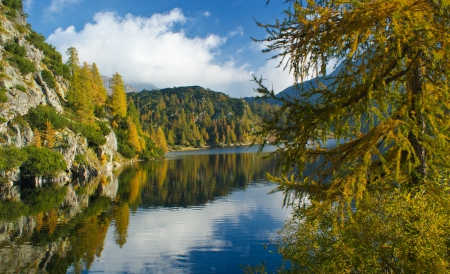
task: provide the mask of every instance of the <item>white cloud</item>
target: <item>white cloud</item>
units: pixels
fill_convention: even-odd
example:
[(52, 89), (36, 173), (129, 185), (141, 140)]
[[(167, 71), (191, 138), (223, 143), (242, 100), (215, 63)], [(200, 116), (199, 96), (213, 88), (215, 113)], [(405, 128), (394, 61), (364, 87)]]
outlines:
[(244, 34), (243, 28), (240, 25), (236, 30), (229, 32), (228, 35), (230, 37), (232, 37), (238, 34), (241, 36), (245, 35)]
[[(126, 244), (120, 248), (112, 241), (114, 228), (110, 226), (101, 257), (93, 263), (90, 270), (94, 272), (98, 271), (115, 272), (122, 270), (131, 273), (144, 273), (146, 268), (150, 268), (152, 273), (184, 273), (188, 273), (189, 269), (176, 268), (177, 258), (187, 258), (192, 250), (202, 250), (221, 251), (235, 247), (233, 242), (217, 233), (217, 227), (221, 224), (225, 224), (229, 227), (246, 227), (240, 222), (244, 216), (249, 219), (253, 219), (257, 215), (264, 212), (279, 224), (281, 229), (282, 223), (291, 215), (291, 209), (282, 209), (283, 193), (267, 194), (275, 185), (252, 185), (245, 191), (236, 191), (229, 195), (202, 206), (194, 208), (167, 209), (156, 209), (138, 210), (130, 219)], [(277, 237), (276, 231), (260, 228), (254, 236), (268, 243), (270, 238)], [(246, 231), (241, 232), (245, 236)]]
[(63, 9), (65, 7), (69, 5), (77, 3), (82, 1), (84, 0), (52, 0), (51, 4), (50, 5), (47, 10), (50, 13), (56, 13)]
[(205, 17), (207, 17), (211, 16), (211, 13), (208, 11), (207, 10), (204, 14)]
[(33, 3), (33, 0), (24, 0), (23, 3), (24, 9), (25, 11), (29, 11), (30, 10)]
[[(159, 88), (179, 86), (199, 85), (216, 91), (220, 91), (235, 97), (254, 96), (253, 88), (257, 86), (249, 81), (253, 72), (249, 70), (250, 64), (237, 64), (231, 59), (225, 62), (219, 62), (221, 51), (221, 47), (225, 46), (228, 37), (243, 33), (243, 29), (239, 28), (231, 32), (225, 37), (212, 34), (205, 37), (187, 37), (182, 27), (187, 20), (180, 9), (175, 9), (163, 14), (154, 14), (150, 17), (141, 17), (129, 15), (122, 17), (110, 12), (99, 12), (94, 17), (94, 23), (86, 24), (82, 30), (78, 31), (72, 26), (65, 29), (60, 28), (48, 37), (48, 42), (56, 46), (59, 51), (63, 53), (70, 47), (76, 47), (79, 53), (80, 60), (98, 64), (101, 74), (111, 75), (118, 71), (127, 83), (143, 87), (150, 82)], [(284, 72), (279, 69), (275, 69), (271, 61), (263, 67), (255, 70), (258, 76), (261, 72), (277, 90), (281, 90), (292, 84), (292, 79)], [(58, 0), (61, 3), (69, 1)]]

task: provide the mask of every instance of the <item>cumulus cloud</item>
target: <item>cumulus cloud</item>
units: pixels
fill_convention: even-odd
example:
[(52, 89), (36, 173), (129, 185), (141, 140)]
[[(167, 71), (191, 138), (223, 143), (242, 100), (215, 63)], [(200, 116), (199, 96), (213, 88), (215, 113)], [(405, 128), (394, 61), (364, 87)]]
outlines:
[[(222, 251), (232, 248), (239, 248), (239, 246), (233, 246), (233, 242), (217, 233), (219, 224), (225, 224), (229, 227), (246, 227), (242, 222), (243, 217), (251, 220), (263, 212), (270, 218), (270, 222), (279, 223), (281, 228), (283, 221), (290, 216), (291, 209), (281, 209), (284, 194), (280, 192), (270, 195), (266, 194), (273, 189), (275, 185), (255, 185), (250, 187), (245, 191), (237, 191), (226, 197), (193, 209), (182, 208), (178, 209), (162, 209), (138, 210), (130, 219), (127, 241), (124, 246), (118, 247), (112, 240), (115, 229), (111, 226), (108, 231), (107, 239), (100, 259), (92, 265), (90, 270), (94, 272), (98, 271), (115, 272), (121, 270), (131, 273), (143, 273), (147, 267), (154, 273), (183, 273), (183, 269), (176, 266), (178, 258), (186, 258), (194, 250), (201, 250)], [(276, 229), (269, 229), (263, 225), (257, 229), (257, 235), (251, 235), (265, 242), (277, 237)], [(185, 265), (184, 273), (189, 271)], [(234, 203), (227, 201), (240, 201)]]
[(23, 2), (24, 10), (28, 11), (29, 10), (30, 10), (33, 3), (33, 0), (24, 0)]
[[(102, 74), (109, 75), (119, 72), (126, 82), (143, 88), (150, 83), (160, 88), (178, 86), (198, 85), (217, 91), (223, 92), (235, 97), (251, 96), (255, 95), (253, 91), (255, 84), (250, 82), (253, 71), (249, 70), (250, 64), (238, 64), (231, 58), (224, 62), (220, 62), (221, 47), (225, 46), (227, 40), (238, 34), (243, 35), (243, 28), (236, 29), (224, 37), (215, 34), (211, 34), (205, 37), (188, 37), (183, 30), (183, 24), (188, 20), (184, 15), (181, 10), (176, 8), (166, 13), (153, 15), (149, 17), (134, 16), (129, 14), (123, 18), (112, 12), (100, 12), (95, 15), (93, 23), (86, 24), (82, 30), (78, 31), (72, 26), (65, 29), (60, 28), (48, 37), (48, 42), (54, 45), (61, 52), (72, 46), (78, 49), (80, 60), (97, 63)], [(284, 74), (269, 63), (255, 71), (268, 77), (283, 75), (280, 79), (269, 79), (280, 91), (292, 83), (289, 76)], [(60, 3), (69, 1), (58, 0)]]
[(63, 9), (65, 7), (69, 5), (77, 3), (82, 1), (84, 0), (52, 0), (51, 4), (50, 5), (47, 10), (50, 13), (56, 13)]
[(208, 11), (206, 11), (204, 14), (205, 17), (208, 17), (212, 14)]

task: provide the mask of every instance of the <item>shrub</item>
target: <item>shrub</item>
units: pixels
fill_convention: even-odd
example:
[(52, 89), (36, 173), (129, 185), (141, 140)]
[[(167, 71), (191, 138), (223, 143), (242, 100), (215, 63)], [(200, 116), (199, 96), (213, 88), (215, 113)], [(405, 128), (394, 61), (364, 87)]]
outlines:
[(95, 105), (94, 114), (96, 117), (101, 118), (105, 118), (107, 114), (104, 107), (103, 106), (99, 106)]
[(89, 165), (88, 164), (88, 162), (85, 155), (83, 154), (77, 154), (75, 157), (74, 161), (78, 163), (79, 164)]
[(22, 165), (23, 162), (27, 160), (27, 155), (26, 151), (14, 147), (12, 148), (0, 148), (0, 170), (10, 170), (18, 167)]
[(134, 158), (135, 154), (135, 149), (128, 144), (127, 142), (121, 141), (118, 144), (118, 152), (124, 156), (124, 157), (129, 159)]
[(6, 6), (13, 9), (22, 10), (23, 6), (22, 4), (22, 0), (3, 0), (2, 2), (4, 6)]
[(106, 143), (106, 139), (103, 136), (102, 132), (98, 131), (96, 127), (93, 125), (91, 125), (73, 122), (68, 125), (71, 130), (77, 133), (81, 133), (88, 141), (90, 146), (94, 145), (95, 146), (102, 145)]
[(53, 177), (59, 172), (65, 170), (67, 166), (62, 154), (56, 152), (44, 147), (42, 148), (38, 148), (33, 146), (25, 147), (25, 150), (28, 154), (28, 158), (21, 167), (21, 169), (24, 175), (33, 176)]
[(4, 103), (7, 102), (8, 99), (6, 95), (6, 89), (2, 88), (0, 90), (0, 103)]
[(20, 56), (21, 57), (25, 57), (26, 55), (26, 51), (25, 47), (21, 46), (17, 43), (8, 43), (10, 44), (6, 44), (4, 48), (6, 51), (11, 53), (14, 55)]
[(99, 126), (101, 133), (102, 131), (103, 136), (109, 135), (111, 131), (111, 129), (108, 124), (108, 122), (100, 121), (98, 121), (97, 124)]
[(40, 105), (35, 108), (30, 110), (28, 114), (26, 115), (26, 119), (32, 128), (37, 128), (40, 130), (46, 130), (46, 120), (50, 121), (54, 129), (57, 130), (65, 128), (69, 123), (69, 121), (56, 111), (56, 110), (49, 106), (44, 106)]
[(27, 90), (27, 88), (25, 86), (21, 85), (15, 85), (15, 88), (23, 92), (26, 92)]
[(41, 73), (43, 80), (48, 84), (46, 85), (50, 88), (56, 88), (56, 82), (54, 78), (52, 73), (50, 71), (46, 70), (42, 70)]
[(25, 75), (29, 73), (37, 71), (35, 66), (34, 63), (27, 59), (23, 57), (17, 55), (13, 55), (13, 56), (9, 58), (9, 61), (17, 67), (20, 71), (22, 75)]
[(19, 128), (24, 128), (27, 124), (26, 119), (25, 121), (24, 116), (18, 116), (13, 119), (14, 123), (15, 123), (21, 127)]

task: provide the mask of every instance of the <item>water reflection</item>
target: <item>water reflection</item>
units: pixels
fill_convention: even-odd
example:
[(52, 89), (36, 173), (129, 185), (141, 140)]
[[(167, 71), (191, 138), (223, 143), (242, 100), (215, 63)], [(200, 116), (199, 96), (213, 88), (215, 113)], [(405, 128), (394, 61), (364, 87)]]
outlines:
[[(254, 183), (264, 181), (266, 172), (276, 173), (276, 158), (266, 159), (253, 153), (239, 153), (227, 154), (223, 151), (217, 154), (199, 153), (181, 153), (169, 155), (169, 159), (132, 164), (117, 176), (102, 177), (84, 186), (70, 186), (57, 190), (60, 194), (41, 203), (37, 202), (45, 198), (45, 189), (30, 191), (24, 200), (19, 202), (23, 208), (35, 208), (24, 210), (18, 222), (6, 221), (4, 208), (0, 208), (0, 258), (0, 273), (28, 272), (32, 270), (53, 273), (75, 272), (140, 273), (206, 273), (219, 272), (226, 273), (240, 271), (239, 264), (251, 263), (256, 264), (266, 259), (269, 254), (261, 246), (281, 228), (283, 220), (290, 214), (285, 210), (281, 210), (282, 194), (266, 195), (274, 186), (267, 183)], [(50, 202), (59, 203), (65, 206), (48, 207)], [(17, 253), (27, 254), (18, 258)]]

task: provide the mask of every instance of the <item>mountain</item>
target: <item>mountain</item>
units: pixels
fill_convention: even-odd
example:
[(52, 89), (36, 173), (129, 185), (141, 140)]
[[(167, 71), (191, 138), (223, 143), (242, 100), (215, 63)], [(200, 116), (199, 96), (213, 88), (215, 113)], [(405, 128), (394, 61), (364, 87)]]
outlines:
[[(110, 96), (112, 94), (111, 87), (111, 82), (112, 78), (107, 76), (102, 75), (101, 77), (102, 77), (103, 84), (107, 91)], [(125, 86), (125, 92), (127, 93), (134, 92), (138, 92), (138, 90), (132, 86), (128, 84), (125, 83), (124, 88)]]
[[(328, 86), (332, 83), (334, 78), (338, 75), (342, 68), (344, 64), (339, 64), (334, 71), (325, 77), (324, 76), (320, 76), (289, 87), (276, 94), (276, 98), (299, 98), (303, 91), (313, 88), (317, 88), (320, 85)], [(265, 99), (264, 102), (272, 104), (280, 105), (283, 103), (274, 99)], [(256, 99), (256, 97), (247, 97), (243, 98), (248, 102), (257, 101), (261, 101), (260, 99)], [(319, 98), (320, 94), (316, 94), (308, 99), (310, 102), (314, 102)]]
[(168, 144), (172, 146), (191, 146), (198, 147), (208, 145), (226, 145), (251, 142), (253, 132), (257, 130), (262, 117), (268, 114), (273, 110), (270, 105), (263, 102), (259, 103), (247, 103), (244, 99), (232, 98), (225, 94), (198, 86), (166, 88), (159, 90), (144, 90), (138, 93), (131, 93), (127, 96), (132, 99), (139, 113), (141, 126), (151, 132), (160, 127), (166, 134)]

